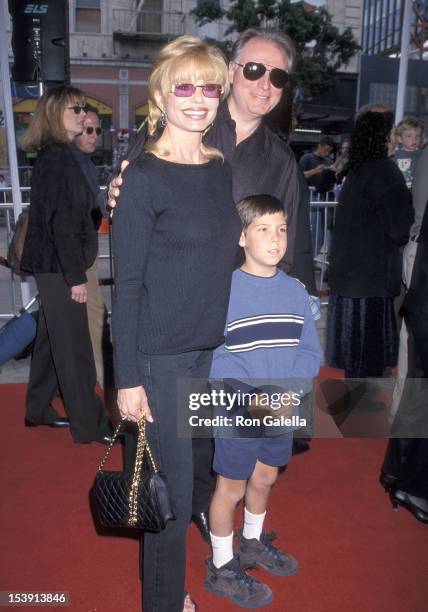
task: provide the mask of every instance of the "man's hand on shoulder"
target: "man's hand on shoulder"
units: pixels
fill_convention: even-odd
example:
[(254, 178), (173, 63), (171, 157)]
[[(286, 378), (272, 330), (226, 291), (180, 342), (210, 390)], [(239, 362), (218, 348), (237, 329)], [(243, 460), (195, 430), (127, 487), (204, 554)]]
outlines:
[(126, 168), (129, 164), (128, 160), (123, 160), (121, 164), (121, 170), (119, 175), (112, 179), (109, 185), (108, 190), (108, 209), (110, 213), (110, 216), (113, 216), (114, 209), (117, 204), (117, 199), (120, 194), (120, 188), (122, 184), (123, 179), (122, 174)]

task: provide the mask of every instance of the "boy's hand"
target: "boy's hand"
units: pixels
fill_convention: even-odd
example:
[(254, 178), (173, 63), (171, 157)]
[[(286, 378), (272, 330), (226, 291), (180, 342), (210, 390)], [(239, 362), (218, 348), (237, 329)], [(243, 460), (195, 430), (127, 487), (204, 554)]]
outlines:
[(116, 201), (120, 194), (120, 187), (122, 184), (123, 179), (122, 178), (122, 174), (126, 168), (129, 164), (128, 160), (123, 160), (121, 164), (121, 170), (120, 174), (113, 179), (112, 180), (109, 185), (108, 192), (108, 205), (111, 210), (110, 216), (113, 216), (113, 209), (116, 207), (117, 201)]
[(294, 406), (290, 403), (283, 403), (280, 408), (276, 408), (269, 407), (269, 413), (274, 417), (278, 417), (278, 418), (282, 416), (285, 418), (291, 418), (293, 414)]

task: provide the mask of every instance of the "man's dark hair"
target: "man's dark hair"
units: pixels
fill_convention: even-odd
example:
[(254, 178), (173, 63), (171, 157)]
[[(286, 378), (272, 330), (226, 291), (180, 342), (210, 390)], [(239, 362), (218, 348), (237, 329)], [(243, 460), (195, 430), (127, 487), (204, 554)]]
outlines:
[(322, 136), (319, 141), (319, 145), (321, 146), (325, 146), (326, 145), (330, 146), (334, 149), (336, 145), (335, 146), (335, 141), (329, 136)]
[(98, 117), (98, 109), (90, 105), (86, 104), (85, 107), (85, 112), (91, 112), (97, 115)]
[(356, 169), (360, 167), (370, 160), (383, 159), (388, 157), (388, 138), (394, 125), (394, 119), (391, 112), (376, 112), (370, 111), (358, 116), (355, 127), (351, 135), (351, 141), (348, 164), (350, 169)]
[(267, 214), (274, 214), (279, 212), (284, 213), (286, 223), (287, 221), (287, 214), (284, 210), (283, 206), (279, 200), (273, 196), (264, 194), (254, 195), (243, 198), (237, 204), (237, 210), (243, 226), (244, 232), (256, 217), (257, 218)]

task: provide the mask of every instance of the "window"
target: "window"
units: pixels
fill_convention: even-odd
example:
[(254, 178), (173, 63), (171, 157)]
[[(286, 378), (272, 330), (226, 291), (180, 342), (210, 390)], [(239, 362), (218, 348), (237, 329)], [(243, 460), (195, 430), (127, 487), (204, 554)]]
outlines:
[(382, 103), (389, 108), (395, 108), (397, 91), (397, 85), (390, 83), (379, 83), (374, 82), (370, 83), (369, 98), (369, 103)]
[(162, 33), (162, 20), (163, 0), (145, 0), (142, 8), (138, 15), (137, 27), (137, 31), (147, 33)]
[(97, 33), (101, 31), (101, 21), (100, 0), (76, 0), (76, 13), (75, 28), (76, 32), (80, 32), (91, 33), (89, 32)]
[[(382, 103), (389, 108), (393, 109), (396, 105), (397, 91), (397, 85), (394, 83), (379, 83), (374, 82), (370, 83), (369, 96), (369, 103)], [(407, 85), (406, 89), (405, 104), (405, 113), (417, 113), (418, 91), (418, 87)]]
[(214, 6), (220, 8), (220, 0), (197, 0), (197, 6), (199, 6), (202, 4), (206, 4), (207, 2), (207, 1)]

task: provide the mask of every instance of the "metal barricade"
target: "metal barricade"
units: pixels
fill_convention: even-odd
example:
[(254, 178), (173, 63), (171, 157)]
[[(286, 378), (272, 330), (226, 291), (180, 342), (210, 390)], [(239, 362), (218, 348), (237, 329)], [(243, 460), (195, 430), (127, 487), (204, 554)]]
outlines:
[(334, 224), (335, 211), (337, 204), (335, 191), (328, 192), (324, 197), (319, 194), (312, 188), (310, 188), (310, 219), (311, 231), (313, 243), (315, 268), (320, 271), (318, 286), (318, 290), (324, 290), (325, 278), (329, 263), (329, 253), (332, 233)]
[[(19, 288), (20, 279), (13, 274), (11, 270), (3, 266), (0, 269), (0, 319), (8, 319), (14, 316), (22, 306)], [(4, 259), (6, 258), (11, 238), (13, 234), (15, 226), (14, 212), (11, 187), (5, 187), (0, 189), (0, 257)], [(21, 194), (23, 210), (28, 206), (30, 187), (21, 187)]]
[[(330, 222), (334, 223), (334, 213), (337, 205), (334, 192), (330, 192), (324, 199), (311, 188), (310, 203), (311, 227), (313, 239), (315, 268), (319, 270), (318, 290), (324, 290), (326, 285), (325, 278), (329, 263), (329, 252), (331, 231)], [(8, 268), (0, 266), (0, 319), (8, 319), (17, 314), (22, 305), (18, 289), (21, 279), (13, 274)], [(6, 257), (11, 238), (14, 232), (15, 224), (11, 187), (0, 188), (0, 256)], [(101, 275), (107, 273), (109, 277), (107, 281), (102, 282), (103, 285), (110, 285), (110, 291), (108, 309), (110, 311), (113, 287), (111, 280), (113, 276), (113, 263), (111, 255), (111, 238), (110, 234), (100, 235), (98, 259), (100, 263), (108, 260), (108, 267), (100, 265)], [(21, 194), (24, 208), (29, 205), (30, 187), (21, 187)], [(329, 219), (329, 211), (331, 211), (331, 219)]]
[[(21, 277), (14, 275), (12, 271), (7, 267), (0, 265), (0, 321), (10, 319), (19, 312), (19, 309), (23, 306), (19, 289), (21, 281)], [(16, 220), (14, 216), (14, 212), (11, 187), (0, 188), (0, 258), (6, 259), (10, 242), (14, 232)], [(112, 277), (111, 242), (110, 232), (107, 234), (99, 236), (99, 244), (98, 261), (103, 262), (108, 261), (108, 266), (100, 265), (101, 272)], [(21, 187), (21, 194), (23, 211), (28, 207), (30, 198), (30, 187)], [(101, 283), (110, 286), (109, 304), (106, 304), (109, 311), (112, 297), (112, 285), (110, 277), (107, 282)], [(35, 295), (36, 289), (32, 277), (25, 277), (25, 280), (30, 282)]]

